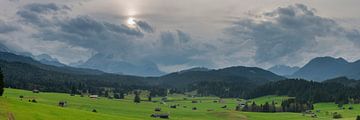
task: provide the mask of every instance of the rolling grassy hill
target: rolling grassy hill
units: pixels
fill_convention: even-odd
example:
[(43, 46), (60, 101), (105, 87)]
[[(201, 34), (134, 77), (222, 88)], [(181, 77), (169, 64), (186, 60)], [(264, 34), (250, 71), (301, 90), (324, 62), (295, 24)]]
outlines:
[[(342, 114), (345, 120), (355, 120), (356, 115), (360, 113), (360, 105), (353, 105), (355, 109), (353, 110), (339, 110), (334, 103), (320, 103), (315, 105), (315, 110), (320, 110), (318, 118), (312, 118), (309, 116), (304, 116), (300, 113), (266, 113), (244, 112), (234, 111), (235, 107), (237, 103), (237, 99), (225, 99), (225, 103), (215, 103), (212, 101), (220, 99), (215, 97), (210, 97), (190, 98), (184, 100), (185, 95), (175, 95), (169, 96), (170, 102), (163, 104), (143, 101), (138, 104), (133, 103), (132, 96), (128, 96), (123, 100), (117, 100), (104, 98), (92, 99), (87, 97), (71, 96), (69, 94), (55, 93), (42, 93), (36, 94), (29, 91), (14, 89), (6, 89), (4, 96), (0, 98), (0, 119), (2, 120), (12, 116), (17, 120), (68, 120), (72, 119), (83, 120), (101, 120), (105, 119), (110, 120), (145, 120), (154, 119), (149, 116), (154, 113), (154, 108), (159, 107), (162, 109), (162, 113), (169, 113), (172, 120), (232, 120), (236, 119), (241, 120), (286, 120), (290, 119), (295, 120), (313, 119), (322, 120), (329, 120), (332, 116), (325, 113), (327, 112), (338, 112)], [(283, 99), (287, 99), (289, 97), (269, 96), (257, 98), (252, 100), (260, 104), (267, 101), (280, 101)], [(67, 106), (63, 108), (58, 106), (58, 101), (64, 100), (68, 102)], [(176, 104), (181, 104), (175, 109), (169, 108), (170, 105), (174, 105)], [(37, 103), (28, 102), (28, 100), (33, 98), (37, 99)], [(194, 99), (198, 100), (200, 102), (195, 104), (190, 102)], [(97, 109), (98, 113), (91, 112), (93, 109)], [(22, 100), (18, 97), (21, 95), (25, 96)], [(225, 109), (220, 107), (225, 105), (229, 107)], [(191, 107), (197, 107), (198, 110), (192, 110)], [(155, 98), (152, 100), (158, 100), (161, 98)]]

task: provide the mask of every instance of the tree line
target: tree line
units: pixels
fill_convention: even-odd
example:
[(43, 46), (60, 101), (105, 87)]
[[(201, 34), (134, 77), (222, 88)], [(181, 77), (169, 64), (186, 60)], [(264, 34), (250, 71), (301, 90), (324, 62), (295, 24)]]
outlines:
[(239, 106), (236, 107), (236, 110), (240, 111), (253, 112), (304, 112), (308, 110), (313, 110), (314, 108), (313, 104), (309, 102), (303, 102), (297, 101), (294, 99), (289, 99), (282, 101), (281, 105), (276, 105), (279, 104), (273, 101), (272, 100), (271, 105), (268, 101), (267, 103), (258, 105), (254, 102), (250, 105), (249, 106), (247, 102), (243, 107)]
[(319, 102), (334, 102), (340, 104), (344, 104), (349, 103), (350, 99), (354, 102), (360, 101), (360, 84), (353, 86), (346, 86), (341, 83), (333, 83), (309, 81), (301, 79), (288, 79), (284, 80), (275, 82), (271, 82), (257, 88), (248, 94), (248, 98), (254, 98), (262, 96), (271, 95), (275, 95), (295, 97), (297, 101), (304, 102), (318, 103)]

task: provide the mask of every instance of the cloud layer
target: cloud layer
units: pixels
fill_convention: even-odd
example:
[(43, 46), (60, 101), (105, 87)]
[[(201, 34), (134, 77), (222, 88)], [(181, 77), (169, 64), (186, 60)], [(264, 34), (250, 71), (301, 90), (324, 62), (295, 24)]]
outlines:
[[(271, 11), (265, 12), (243, 19), (234, 22), (232, 26), (227, 29), (225, 32), (234, 38), (230, 40), (239, 41), (248, 41), (254, 44), (255, 54), (254, 59), (256, 63), (277, 63), (281, 64), (283, 62), (292, 61), (299, 62), (305, 57), (300, 55), (310, 52), (319, 52), (317, 51), (310, 51), (324, 43), (318, 41), (319, 38), (332, 37), (344, 41), (350, 40), (356, 44), (360, 41), (354, 39), (359, 39), (357, 30), (347, 30), (339, 25), (334, 20), (316, 15), (316, 10), (308, 7), (302, 4), (296, 4), (277, 8)], [(327, 46), (331, 48), (335, 46)], [(298, 59), (296, 60), (290, 60), (292, 59)]]
[[(360, 57), (360, 55), (352, 55), (360, 51), (360, 32), (355, 28), (346, 28), (341, 26), (336, 20), (318, 15), (316, 10), (303, 4), (295, 4), (269, 9), (256, 13), (252, 12), (249, 16), (243, 17), (244, 15), (233, 16), (231, 20), (224, 23), (226, 27), (222, 31), (218, 31), (214, 37), (200, 36), (194, 32), (175, 27), (170, 28), (159, 26), (154, 27), (151, 20), (143, 19), (135, 19), (136, 25), (132, 26), (125, 23), (128, 16), (115, 16), (101, 18), (95, 15), (76, 9), (83, 4), (67, 3), (62, 4), (56, 3), (35, 3), (20, 5), (16, 10), (15, 14), (8, 18), (0, 18), (0, 42), (18, 51), (26, 51), (36, 55), (47, 54), (67, 64), (80, 61), (84, 61), (101, 55), (103, 57), (98, 59), (133, 64), (141, 67), (144, 63), (154, 64), (166, 73), (197, 66), (216, 68), (240, 65), (248, 66), (269, 67), (277, 64), (302, 65), (311, 58), (325, 55), (355, 59)], [(203, 21), (198, 21), (199, 25)]]

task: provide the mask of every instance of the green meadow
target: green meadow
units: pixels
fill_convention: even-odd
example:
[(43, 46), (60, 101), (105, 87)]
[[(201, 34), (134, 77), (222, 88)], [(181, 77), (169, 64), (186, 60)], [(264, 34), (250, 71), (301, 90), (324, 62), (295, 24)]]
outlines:
[[(0, 120), (14, 119), (15, 120), (142, 120), (161, 119), (159, 118), (151, 118), (150, 115), (154, 113), (168, 113), (171, 120), (313, 120), (331, 120), (332, 118), (331, 112), (339, 112), (344, 117), (340, 120), (355, 120), (357, 115), (360, 115), (360, 104), (352, 105), (354, 108), (353, 110), (343, 109), (339, 109), (335, 103), (321, 103), (315, 104), (315, 110), (319, 110), (317, 118), (313, 118), (309, 115), (304, 115), (301, 113), (269, 113), (247, 112), (235, 111), (235, 106), (240, 102), (236, 99), (224, 99), (222, 103), (214, 102), (220, 99), (216, 97), (198, 97), (192, 98), (177, 94), (168, 96), (169, 101), (164, 103), (158, 102), (148, 102), (146, 97), (142, 97), (141, 103), (137, 104), (133, 102), (133, 95), (126, 96), (127, 99), (119, 100), (104, 98), (93, 99), (86, 96), (82, 97), (78, 95), (74, 96), (70, 96), (69, 94), (57, 93), (48, 93), (44, 92), (36, 93), (29, 91), (14, 89), (6, 89), (4, 95), (0, 99)], [(259, 104), (274, 101), (280, 103), (284, 99), (289, 98), (285, 96), (265, 96), (251, 100)], [(58, 107), (58, 101), (67, 101), (67, 105), (64, 107)], [(28, 99), (36, 99), (37, 103), (29, 102)], [(161, 108), (161, 112), (155, 112), (154, 108)], [(161, 98), (153, 98), (153, 101), (160, 101)], [(176, 108), (170, 108), (171, 105), (180, 105)], [(197, 103), (192, 103), (193, 99), (199, 102)], [(197, 110), (192, 110), (193, 106), (197, 108)], [(97, 112), (91, 112), (94, 108)], [(228, 108), (221, 108), (226, 105)], [(23, 96), (22, 100), (19, 96)], [(349, 105), (345, 105), (346, 109)]]

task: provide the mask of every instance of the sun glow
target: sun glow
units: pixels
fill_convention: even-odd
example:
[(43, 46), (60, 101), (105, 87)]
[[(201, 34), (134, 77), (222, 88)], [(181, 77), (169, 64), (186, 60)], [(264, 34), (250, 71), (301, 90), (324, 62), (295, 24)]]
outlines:
[(127, 24), (130, 25), (135, 25), (136, 23), (134, 18), (133, 17), (129, 17), (127, 20)]

